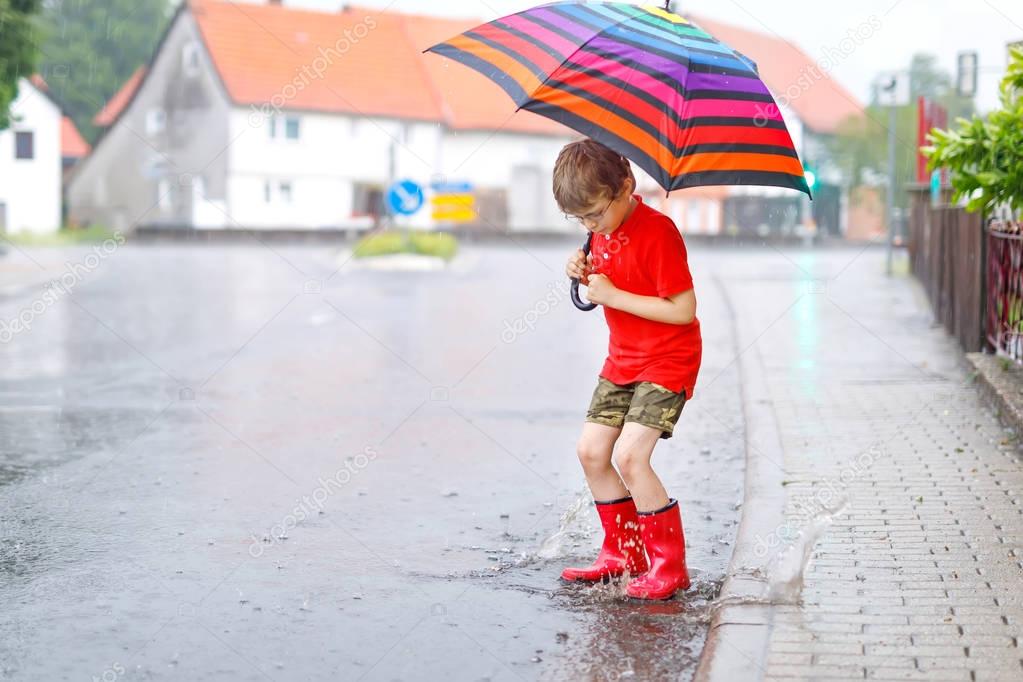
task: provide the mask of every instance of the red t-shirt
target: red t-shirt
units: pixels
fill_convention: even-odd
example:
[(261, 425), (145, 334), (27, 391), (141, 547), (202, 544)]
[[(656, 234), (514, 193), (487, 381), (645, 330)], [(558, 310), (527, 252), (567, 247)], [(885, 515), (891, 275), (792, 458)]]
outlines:
[[(594, 270), (607, 276), (617, 288), (643, 296), (669, 297), (694, 287), (687, 260), (687, 252), (682, 235), (669, 217), (643, 203), (639, 194), (633, 196), (638, 203), (633, 212), (616, 231), (609, 235), (593, 234), (591, 246)], [(702, 338), (698, 318), (683, 326), (650, 320), (624, 311), (604, 306), (605, 317), (610, 331), (608, 353), (600, 375), (618, 385), (650, 380), (678, 393), (684, 389), (687, 401), (692, 397), (702, 357)]]

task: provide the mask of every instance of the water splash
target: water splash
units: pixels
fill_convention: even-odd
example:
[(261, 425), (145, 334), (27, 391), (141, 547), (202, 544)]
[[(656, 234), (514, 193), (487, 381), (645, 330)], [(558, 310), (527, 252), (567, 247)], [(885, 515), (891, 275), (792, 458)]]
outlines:
[(581, 521), (580, 514), (584, 519), (590, 507), (591, 496), (588, 487), (579, 492), (574, 500), (562, 514), (558, 530), (544, 540), (534, 556), (541, 559), (552, 559), (563, 555), (565, 541), (571, 533), (577, 530), (576, 526)]
[(805, 573), (815, 546), (834, 522), (834, 518), (845, 511), (848, 501), (843, 497), (835, 507), (825, 509), (813, 517), (808, 525), (801, 529), (792, 543), (776, 555), (768, 571), (768, 584), (767, 601), (773, 604), (793, 604), (798, 602), (802, 591)]

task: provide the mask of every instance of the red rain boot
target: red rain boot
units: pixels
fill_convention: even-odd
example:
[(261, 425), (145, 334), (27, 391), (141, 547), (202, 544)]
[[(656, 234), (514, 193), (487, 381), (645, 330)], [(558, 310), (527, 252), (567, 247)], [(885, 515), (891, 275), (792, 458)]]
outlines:
[(623, 575), (627, 571), (634, 576), (647, 570), (647, 566), (635, 503), (631, 496), (610, 501), (596, 501), (595, 505), (605, 533), (603, 544), (596, 560), (588, 567), (566, 567), (561, 575), (562, 579), (569, 581), (597, 581)]
[(630, 597), (642, 599), (670, 599), (678, 589), (685, 590), (690, 587), (690, 580), (685, 562), (685, 541), (678, 501), (672, 498), (667, 506), (652, 512), (638, 512), (644, 544), (650, 560), (650, 569), (627, 586), (627, 593)]

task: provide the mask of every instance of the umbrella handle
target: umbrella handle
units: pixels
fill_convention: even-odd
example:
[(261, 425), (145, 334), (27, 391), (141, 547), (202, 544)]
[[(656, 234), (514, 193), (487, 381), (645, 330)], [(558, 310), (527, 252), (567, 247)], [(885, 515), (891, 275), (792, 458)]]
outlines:
[[(580, 282), (579, 278), (571, 278), (571, 298), (574, 305), (581, 311), (589, 311), (596, 308), (597, 304), (590, 302), (583, 302), (579, 295), (579, 286)], [(584, 255), (588, 255), (590, 251), (593, 232), (589, 232), (582, 248)]]

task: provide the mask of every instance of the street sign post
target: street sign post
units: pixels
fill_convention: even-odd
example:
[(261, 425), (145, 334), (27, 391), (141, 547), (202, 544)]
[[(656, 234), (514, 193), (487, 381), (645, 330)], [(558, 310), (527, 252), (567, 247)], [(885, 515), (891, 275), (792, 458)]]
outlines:
[(893, 71), (882, 73), (875, 82), (875, 94), (877, 103), (882, 106), (887, 106), (889, 110), (888, 139), (888, 175), (887, 210), (888, 238), (886, 268), (887, 274), (891, 275), (895, 233), (894, 202), (896, 187), (896, 144), (897, 108), (908, 105), (910, 101), (910, 82), (909, 73), (905, 71)]
[(908, 106), (910, 102), (910, 74), (905, 71), (882, 72), (874, 82), (877, 104), (881, 106), (893, 107)]

